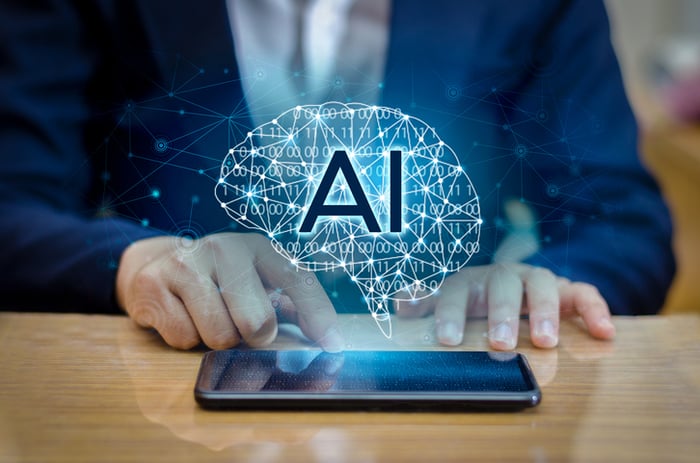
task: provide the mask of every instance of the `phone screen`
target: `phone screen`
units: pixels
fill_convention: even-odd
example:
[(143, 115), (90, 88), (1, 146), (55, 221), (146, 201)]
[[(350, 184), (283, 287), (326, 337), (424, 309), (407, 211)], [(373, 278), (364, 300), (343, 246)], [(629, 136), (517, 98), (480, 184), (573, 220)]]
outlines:
[(340, 353), (308, 351), (226, 350), (205, 353), (194, 393), (199, 403), (206, 407), (225, 408), (432, 408), (442, 405), (472, 407), (511, 408), (516, 409), (537, 405), (542, 395), (527, 362), (521, 354), (494, 352), (432, 351), (347, 351)]

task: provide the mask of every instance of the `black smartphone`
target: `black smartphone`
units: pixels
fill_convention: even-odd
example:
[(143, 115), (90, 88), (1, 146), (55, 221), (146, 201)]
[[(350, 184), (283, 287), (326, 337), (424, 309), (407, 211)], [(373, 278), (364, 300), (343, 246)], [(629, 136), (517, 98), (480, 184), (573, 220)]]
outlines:
[(195, 399), (204, 408), (248, 410), (278, 410), (282, 409), (337, 410), (452, 411), (473, 409), (513, 411), (535, 406), (541, 401), (541, 392), (526, 359), (522, 354), (501, 352), (437, 351), (347, 351), (340, 353), (330, 353), (313, 350), (223, 350), (207, 352), (203, 357), (195, 388)]

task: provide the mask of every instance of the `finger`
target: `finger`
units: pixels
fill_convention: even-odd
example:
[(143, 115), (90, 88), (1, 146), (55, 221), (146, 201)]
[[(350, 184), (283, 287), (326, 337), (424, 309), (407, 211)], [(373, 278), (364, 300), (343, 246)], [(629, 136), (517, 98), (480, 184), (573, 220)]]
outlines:
[(166, 343), (175, 348), (186, 350), (197, 346), (201, 341), (197, 330), (181, 300), (168, 289), (161, 271), (162, 265), (154, 263), (142, 269), (135, 276), (132, 283), (132, 294), (126, 304), (126, 309), (130, 316), (142, 327), (154, 327)]
[(233, 322), (218, 288), (211, 277), (212, 269), (205, 267), (201, 269), (196, 268), (196, 263), (186, 264), (173, 257), (169, 267), (171, 271), (167, 272), (167, 284), (170, 290), (181, 299), (203, 342), (212, 349), (227, 349), (240, 343), (241, 337)]
[(577, 314), (581, 316), (590, 334), (594, 337), (601, 339), (612, 339), (615, 335), (615, 326), (613, 325), (609, 308), (606, 302), (597, 289), (591, 284), (577, 282), (573, 283), (560, 285), (560, 296), (562, 309)]
[(287, 323), (298, 324), (297, 310), (290, 297), (277, 290), (272, 290), (266, 289), (271, 302), (271, 304), (277, 315), (278, 323)]
[(252, 240), (250, 245), (256, 258), (256, 267), (261, 276), (268, 285), (279, 288), (289, 297), (296, 308), (299, 326), (304, 334), (313, 341), (318, 343), (325, 351), (336, 352), (343, 350), (344, 340), (337, 326), (337, 316), (332, 304), (314, 273), (298, 270), (278, 254), (274, 250), (267, 239), (261, 238)]
[(277, 337), (277, 322), (276, 315), (269, 296), (262, 283), (255, 265), (256, 256), (247, 246), (239, 245), (233, 252), (226, 240), (219, 239), (211, 243), (211, 255), (214, 262), (215, 280), (233, 323), (243, 339), (250, 347), (258, 347), (270, 344)]
[(522, 305), (523, 285), (520, 277), (511, 267), (503, 265), (494, 265), (488, 276), (487, 291), (489, 313), (488, 318), (489, 331), (488, 335), (491, 347), (498, 350), (509, 350), (514, 348), (517, 343), (520, 310)]
[(469, 287), (468, 283), (465, 279), (464, 275), (456, 274), (446, 279), (443, 284), (436, 302), (435, 308), (436, 334), (439, 342), (445, 345), (454, 346), (462, 344), (467, 312), (467, 304), (469, 297)]
[(547, 269), (533, 267), (525, 272), (525, 290), (529, 315), (531, 340), (535, 346), (545, 348), (555, 347), (558, 343), (559, 321), (559, 293), (555, 275)]

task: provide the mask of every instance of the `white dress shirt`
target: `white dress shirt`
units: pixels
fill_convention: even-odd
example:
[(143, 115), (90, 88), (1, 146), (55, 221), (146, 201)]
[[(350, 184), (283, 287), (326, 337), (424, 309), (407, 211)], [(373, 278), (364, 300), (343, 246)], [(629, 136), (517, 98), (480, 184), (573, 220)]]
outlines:
[[(381, 91), (388, 45), (391, 0), (226, 0), (243, 89), (255, 126), (268, 122), (281, 113), (297, 105), (322, 103), (326, 101), (355, 101), (367, 104), (377, 104)], [(506, 206), (506, 214), (512, 228), (495, 254), (495, 262), (519, 262), (538, 250), (537, 228), (533, 212), (528, 206), (519, 203)]]
[(318, 104), (328, 101), (354, 101), (370, 104), (377, 103), (381, 91), (388, 44), (391, 0), (226, 0), (243, 90), (255, 125), (267, 122), (282, 112), (299, 104)]

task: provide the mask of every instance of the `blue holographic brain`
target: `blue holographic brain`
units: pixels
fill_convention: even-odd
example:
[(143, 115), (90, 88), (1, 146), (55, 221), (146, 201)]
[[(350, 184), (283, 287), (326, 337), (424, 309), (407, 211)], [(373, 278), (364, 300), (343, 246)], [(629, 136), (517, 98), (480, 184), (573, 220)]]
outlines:
[[(297, 106), (249, 132), (245, 140), (229, 150), (223, 162), (215, 193), (218, 202), (234, 220), (247, 228), (267, 235), (278, 253), (299, 269), (317, 271), (342, 268), (358, 286), (366, 298), (370, 312), (385, 335), (391, 337), (390, 301), (409, 301), (429, 296), (437, 291), (447, 275), (461, 269), (478, 250), (481, 221), (478, 197), (464, 167), (452, 149), (423, 121), (392, 108), (331, 102), (320, 105)], [(362, 213), (342, 215), (344, 210)], [(306, 218), (306, 231), (300, 231)]]

